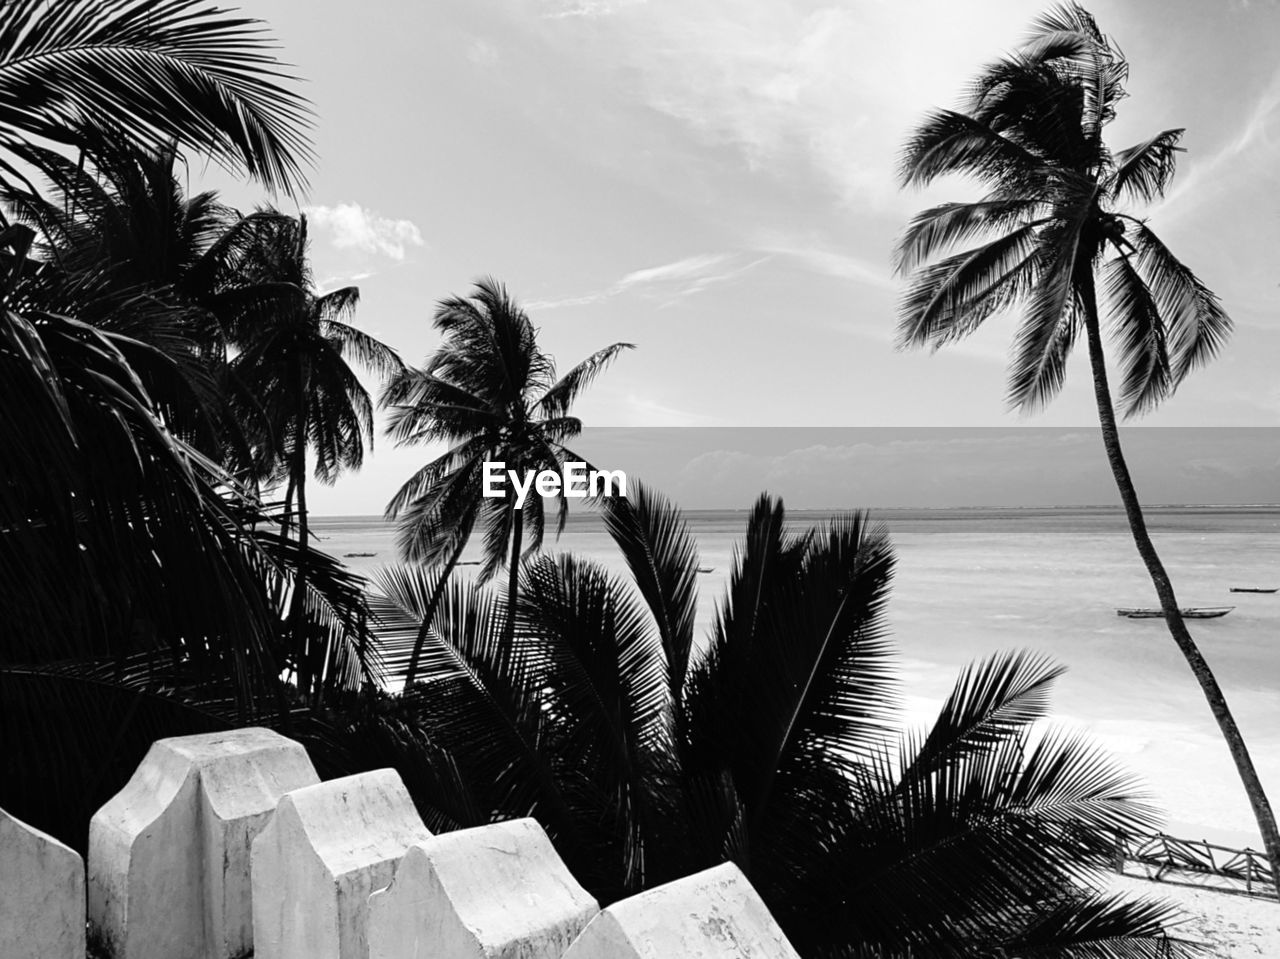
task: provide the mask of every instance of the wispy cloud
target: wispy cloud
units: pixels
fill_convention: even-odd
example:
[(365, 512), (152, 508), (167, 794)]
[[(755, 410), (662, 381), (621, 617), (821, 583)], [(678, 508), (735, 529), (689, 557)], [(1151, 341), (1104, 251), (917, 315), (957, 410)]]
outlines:
[(549, 19), (561, 19), (577, 17), (587, 18), (608, 16), (628, 7), (645, 4), (648, 0), (550, 0), (545, 4), (553, 8), (543, 16)]
[(404, 261), (409, 246), (420, 247), (425, 245), (420, 229), (410, 220), (385, 217), (368, 210), (356, 203), (340, 203), (334, 206), (316, 205), (304, 207), (303, 211), (318, 230), (326, 234), (335, 248), (352, 249), (384, 256), (396, 261)]
[(697, 255), (655, 266), (638, 269), (624, 275), (608, 287), (586, 293), (525, 303), (527, 309), (544, 310), (593, 304), (624, 294), (635, 294), (660, 298), (667, 305), (685, 297), (699, 293), (714, 284), (726, 282), (739, 276), (769, 259), (768, 255), (744, 261), (743, 254), (720, 253)]
[(1258, 153), (1260, 159), (1274, 163), (1280, 140), (1274, 133), (1280, 118), (1280, 70), (1277, 70), (1266, 87), (1254, 102), (1234, 137), (1209, 156), (1188, 163), (1186, 170), (1160, 204), (1149, 209), (1146, 215), (1159, 216), (1165, 222), (1190, 212), (1205, 202), (1211, 194), (1227, 190), (1252, 187), (1252, 180), (1242, 177), (1224, 176), (1224, 172), (1244, 158)]
[(931, 106), (951, 103), (980, 63), (1015, 45), (1030, 18), (1043, 6), (1036, 0), (993, 0), (982, 5), (957, 5), (951, 0), (913, 0), (911, 21), (919, 26), (904, 43), (902, 6), (886, 2), (818, 6), (804, 0), (740, 0), (732, 5), (715, 0), (655, 0), (641, 7), (587, 1), (569, 7), (579, 12), (561, 28), (575, 43), (590, 29), (593, 49), (636, 77), (641, 98), (654, 109), (681, 120), (707, 140), (737, 146), (753, 168), (775, 168), (797, 175), (796, 160), (815, 170), (847, 201), (884, 208), (898, 204), (893, 165), (906, 130)]
[(766, 241), (759, 248), (763, 252), (786, 257), (814, 272), (868, 286), (884, 291), (895, 292), (900, 288), (899, 282), (894, 280), (887, 265), (878, 264), (854, 255), (830, 250), (819, 246), (789, 244), (784, 241)]
[(376, 275), (375, 271), (369, 270), (348, 274), (343, 274), (327, 276), (320, 280), (316, 285), (317, 292), (323, 295), (345, 287), (357, 284)]
[(469, 61), (474, 65), (482, 69), (489, 68), (497, 64), (500, 59), (500, 54), (497, 47), (491, 42), (482, 38), (476, 38), (468, 44), (466, 54)]

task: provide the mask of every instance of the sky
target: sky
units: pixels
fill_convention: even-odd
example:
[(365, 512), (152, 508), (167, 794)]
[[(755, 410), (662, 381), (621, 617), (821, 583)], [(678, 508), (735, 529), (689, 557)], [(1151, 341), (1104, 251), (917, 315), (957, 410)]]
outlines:
[[(613, 427), (1082, 427), (1095, 422), (1087, 360), (1075, 357), (1064, 393), (1031, 418), (1006, 410), (1004, 368), (1014, 320), (995, 320), (969, 340), (934, 353), (893, 349), (896, 303), (902, 285), (889, 268), (892, 245), (911, 213), (939, 201), (972, 197), (972, 186), (950, 181), (921, 192), (899, 190), (893, 169), (907, 131), (932, 107), (953, 106), (978, 67), (1015, 47), (1045, 4), (1018, 0), (860, 0), (836, 4), (786, 0), (385, 0), (363, 5), (323, 0), (242, 0), (243, 11), (266, 22), (315, 110), (316, 164), (300, 206), (313, 222), (313, 265), (322, 289), (358, 284), (362, 298), (355, 322), (419, 365), (439, 342), (430, 325), (434, 304), (493, 274), (526, 309), (562, 370), (615, 340), (636, 343), (580, 401), (575, 411), (589, 425)], [(1131, 61), (1130, 95), (1107, 134), (1117, 149), (1169, 127), (1186, 127), (1174, 188), (1148, 215), (1165, 242), (1220, 295), (1237, 328), (1224, 353), (1141, 425), (1223, 427), (1280, 426), (1280, 322), (1280, 5), (1273, 1), (1101, 0), (1088, 6)], [(363, 471), (308, 495), (316, 514), (378, 514), (397, 487), (435, 451), (396, 448), (380, 437)], [(266, 198), (215, 169), (193, 174), (245, 210)]]

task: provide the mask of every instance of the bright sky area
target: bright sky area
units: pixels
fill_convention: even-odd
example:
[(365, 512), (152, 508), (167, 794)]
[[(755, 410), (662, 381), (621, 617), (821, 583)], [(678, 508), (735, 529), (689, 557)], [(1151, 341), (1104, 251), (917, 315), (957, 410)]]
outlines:
[[(978, 66), (1015, 46), (1044, 4), (1019, 0), (811, 3), (788, 0), (389, 0), (360, 4), (323, 0), (242, 0), (244, 12), (267, 21), (315, 107), (318, 160), (303, 207), (313, 221), (315, 275), (325, 289), (356, 283), (362, 298), (356, 321), (418, 364), (438, 343), (429, 323), (435, 302), (492, 273), (524, 304), (563, 369), (613, 340), (637, 343), (587, 394), (576, 410), (587, 424), (607, 426), (1083, 426), (1095, 421), (1087, 365), (1078, 355), (1065, 394), (1030, 421), (1005, 411), (1003, 367), (1013, 323), (1001, 322), (943, 353), (897, 352), (892, 347), (899, 282), (889, 268), (893, 241), (912, 212), (930, 203), (971, 196), (973, 188), (950, 182), (923, 194), (899, 191), (893, 169), (905, 134), (930, 106), (952, 106)], [(1143, 426), (1279, 426), (1280, 275), (1280, 5), (1273, 1), (1098, 0), (1088, 6), (1132, 62), (1130, 95), (1108, 135), (1116, 149), (1170, 127), (1187, 127), (1174, 190), (1150, 215), (1153, 226), (1222, 298), (1238, 327), (1226, 351)], [(382, 437), (363, 471), (309, 495), (319, 514), (375, 514), (429, 451), (393, 449)], [(243, 209), (262, 201), (261, 195), (212, 170), (202, 179)]]

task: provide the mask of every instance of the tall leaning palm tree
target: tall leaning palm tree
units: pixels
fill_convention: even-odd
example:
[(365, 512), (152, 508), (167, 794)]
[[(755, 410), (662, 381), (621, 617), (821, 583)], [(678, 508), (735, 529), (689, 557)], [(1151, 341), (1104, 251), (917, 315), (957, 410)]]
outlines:
[[(254, 220), (255, 235), (240, 260), (235, 286), (223, 294), (224, 306), (239, 303), (232, 313), (229, 334), (239, 351), (231, 363), (232, 373), (254, 402), (267, 427), (257, 438), (260, 462), (266, 464), (266, 480), (287, 480), (286, 511), (296, 497), (298, 547), (305, 549), (309, 536), (306, 489), (309, 472), (320, 482), (332, 485), (342, 472), (361, 468), (366, 446), (373, 447), (373, 402), (350, 364), (351, 359), (379, 377), (396, 375), (403, 366), (394, 350), (349, 323), (360, 298), (356, 286), (321, 294), (315, 288), (308, 258), (307, 219), (265, 214)], [(293, 589), (290, 616), (296, 659), (294, 665), (300, 693), (307, 694), (315, 678), (303, 636), (307, 569), (302, 565)], [(308, 467), (308, 451), (314, 463)]]
[(1115, 153), (1102, 137), (1123, 95), (1129, 65), (1085, 10), (1075, 4), (1058, 6), (1038, 19), (1023, 49), (989, 66), (977, 77), (961, 109), (935, 111), (922, 122), (906, 145), (901, 170), (904, 185), (922, 185), (949, 174), (969, 175), (987, 191), (979, 201), (937, 205), (913, 217), (895, 252), (898, 269), (913, 276), (901, 305), (900, 344), (939, 347), (970, 334), (992, 315), (1018, 310), (1020, 316), (1007, 394), (1012, 408), (1030, 411), (1048, 402), (1063, 385), (1067, 358), (1081, 334), (1086, 341), (1104, 447), (1138, 551), (1154, 584), (1170, 634), (1190, 666), (1229, 747), (1272, 861), (1280, 864), (1280, 839), (1273, 812), (1219, 683), (1183, 622), (1171, 580), (1153, 545), (1121, 445), (1102, 329), (1104, 311), (1120, 374), (1117, 406), (1125, 418), (1144, 413), (1171, 395), (1187, 375), (1217, 354), (1232, 326), (1216, 295), (1164, 245), (1145, 219), (1126, 211), (1133, 205), (1160, 199), (1172, 179), (1182, 129), (1169, 129)]
[[(520, 508), (508, 483), (501, 498), (483, 496), (483, 462), (503, 462), (508, 470), (525, 475), (545, 469), (559, 471), (565, 462), (582, 460), (563, 444), (581, 433), (582, 422), (569, 414), (576, 397), (631, 343), (615, 343), (593, 354), (557, 380), (554, 359), (538, 347), (537, 331), (526, 314), (494, 278), (478, 280), (470, 297), (452, 297), (439, 302), (433, 323), (445, 340), (422, 369), (406, 369), (385, 390), (380, 403), (391, 411), (387, 430), (399, 445), (445, 442), (451, 447), (408, 479), (386, 507), (387, 518), (400, 520), (400, 550), (405, 559), (419, 563), (455, 564), (479, 521), (486, 537), (482, 579), (492, 578), (505, 563), (508, 568), (508, 629), (513, 627), (520, 556), (538, 551), (543, 540), (545, 515), (542, 497), (530, 494)], [(557, 528), (563, 531), (568, 501), (561, 496)], [(421, 637), (412, 657), (416, 666)]]
[(269, 55), (273, 45), (256, 20), (237, 16), (200, 0), (6, 0), (0, 20), (0, 179), (24, 177), (11, 158), (25, 158), (26, 147), (37, 137), (78, 148), (84, 122), (109, 116), (135, 140), (155, 146), (173, 139), (188, 148), (203, 151), (231, 169), (241, 169), (270, 188), (292, 192), (306, 182), (301, 168), (312, 156), (306, 133), (311, 114), (303, 98), (280, 84), (290, 78)]

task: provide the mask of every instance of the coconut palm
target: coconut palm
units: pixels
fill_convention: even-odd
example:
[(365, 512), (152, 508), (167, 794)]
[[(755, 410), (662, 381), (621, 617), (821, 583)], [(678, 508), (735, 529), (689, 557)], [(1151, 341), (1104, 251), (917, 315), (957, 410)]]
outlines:
[(805, 956), (1145, 956), (1186, 954), (1163, 939), (1161, 906), (1113, 899), (1097, 891), (1116, 829), (1146, 829), (1153, 819), (1130, 779), (1086, 740), (1042, 724), (1057, 666), (1026, 653), (1000, 654), (965, 670), (928, 732), (904, 735), (897, 729), (899, 690), (884, 618), (895, 558), (885, 532), (861, 514), (847, 514), (811, 530), (790, 527), (781, 502), (763, 496), (752, 511), (714, 624), (699, 653), (693, 644), (698, 555), (684, 517), (665, 499), (634, 483), (627, 499), (605, 504), (606, 524), (631, 573), (624, 579), (597, 563), (569, 555), (535, 557), (526, 564), (513, 641), (505, 638), (503, 599), (477, 583), (453, 583), (431, 604), (442, 570), (404, 565), (376, 573), (375, 610), (396, 636), (414, 636), (429, 616), (421, 679), (375, 723), (378, 758), (415, 774), (415, 801), (437, 831), (532, 814), (544, 825), (575, 876), (604, 903), (727, 860), (738, 863)]
[(171, 432), (250, 479), (248, 446), (227, 397), (236, 390), (227, 368), (227, 337), (218, 313), (226, 308), (221, 292), (238, 286), (233, 260), (250, 237), (257, 215), (245, 218), (220, 202), (213, 191), (187, 197), (179, 181), (180, 157), (174, 142), (155, 149), (140, 147), (115, 127), (98, 125), (82, 131), (84, 154), (78, 163), (49, 148), (31, 147), (49, 183), (41, 193), (9, 183), (0, 192), (12, 220), (34, 227), (42, 241), (37, 252), (45, 265), (40, 281), (19, 287), (30, 307), (75, 314), (79, 319), (143, 344), (142, 348), (126, 348), (126, 355)]
[[(451, 447), (408, 479), (388, 504), (385, 516), (398, 520), (401, 556), (415, 563), (454, 565), (479, 521), (484, 535), (483, 579), (491, 579), (504, 564), (508, 567), (508, 622), (513, 624), (520, 556), (538, 551), (544, 539), (545, 515), (542, 496), (530, 494), (519, 509), (510, 483), (505, 485), (503, 497), (484, 497), (482, 468), (485, 461), (505, 463), (505, 468), (524, 476), (545, 469), (559, 472), (565, 462), (583, 460), (564, 445), (581, 432), (582, 423), (569, 412), (580, 394), (630, 343), (616, 343), (593, 354), (557, 380), (554, 359), (539, 348), (535, 326), (498, 281), (488, 277), (477, 282), (470, 297), (452, 297), (439, 302), (433, 324), (445, 339), (422, 369), (407, 369), (384, 390), (380, 405), (390, 410), (387, 430), (399, 446), (444, 442)], [(557, 529), (562, 531), (567, 515), (567, 498), (560, 497)], [(412, 682), (418, 651), (413, 652), (407, 678)]]
[[(358, 288), (346, 287), (323, 294), (316, 291), (308, 257), (307, 219), (265, 214), (256, 220), (252, 238), (234, 265), (239, 301), (228, 321), (231, 341), (239, 351), (231, 362), (231, 372), (265, 416), (268, 428), (257, 436), (258, 460), (266, 464), (267, 477), (287, 480), (286, 513), (296, 497), (297, 541), (301, 549), (309, 542), (307, 475), (330, 485), (345, 471), (358, 470), (373, 439), (373, 402), (351, 366), (350, 360), (379, 376), (395, 375), (403, 366), (394, 350), (349, 323), (359, 301)], [(299, 568), (299, 584), (293, 591), (290, 618), (294, 634), (295, 680), (303, 696), (319, 692), (323, 646), (307, 643), (303, 637), (307, 624), (303, 614), (307, 569)]]
[(37, 137), (78, 148), (80, 128), (92, 118), (110, 117), (136, 141), (157, 145), (172, 140), (208, 154), (231, 169), (241, 169), (269, 187), (291, 191), (304, 184), (301, 167), (312, 155), (306, 133), (311, 114), (304, 99), (280, 84), (289, 79), (269, 53), (273, 45), (256, 20), (238, 16), (196, 0), (8, 0), (0, 28), (0, 176), (21, 181), (24, 176), (11, 159), (27, 159), (26, 148)]
[[(937, 205), (914, 217), (896, 249), (898, 268), (913, 277), (901, 306), (900, 342), (907, 346), (940, 346), (966, 336), (995, 314), (1020, 313), (1007, 394), (1012, 407), (1028, 411), (1047, 403), (1063, 385), (1067, 358), (1081, 334), (1086, 342), (1104, 447), (1138, 551), (1154, 585), (1170, 634), (1193, 672), (1228, 745), (1272, 860), (1280, 863), (1280, 832), (1244, 741), (1219, 684), (1182, 619), (1170, 577), (1154, 548), (1121, 445), (1102, 329), (1104, 313), (1120, 373), (1118, 405), (1123, 416), (1141, 415), (1169, 397), (1189, 373), (1211, 359), (1226, 341), (1232, 325), (1215, 294), (1171, 252), (1145, 220), (1126, 211), (1131, 205), (1160, 199), (1173, 176), (1182, 129), (1170, 129), (1114, 153), (1102, 136), (1125, 92), (1128, 64), (1085, 10), (1074, 4), (1057, 7), (1037, 20), (1031, 37), (1020, 51), (989, 66), (977, 78), (963, 108), (929, 114), (910, 139), (902, 159), (903, 183), (916, 186), (950, 174), (970, 175), (988, 191), (979, 201)], [(979, 238), (980, 244), (951, 251)]]

